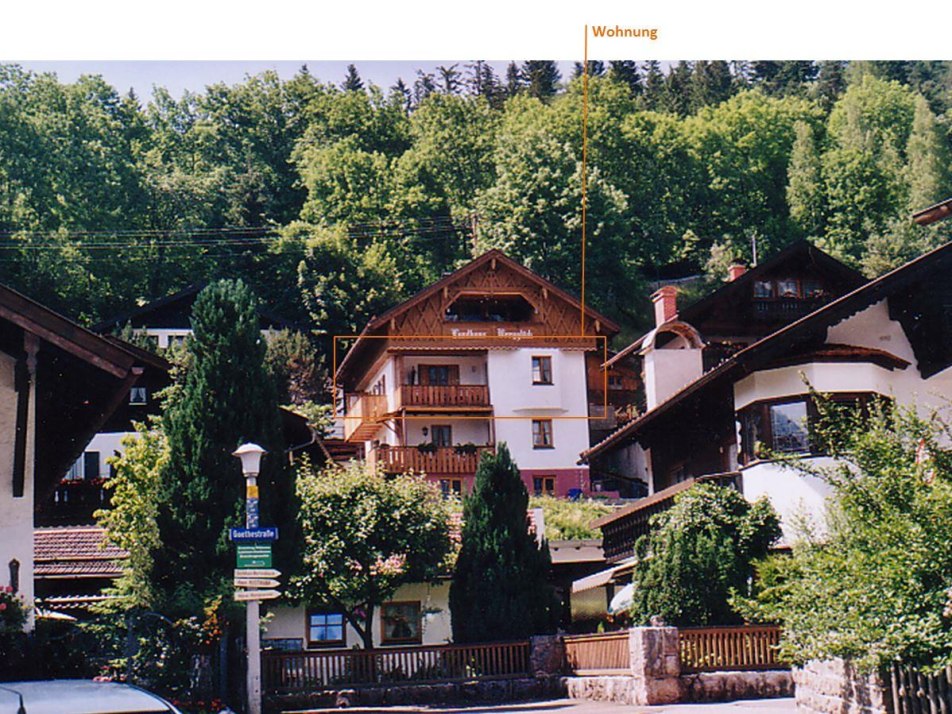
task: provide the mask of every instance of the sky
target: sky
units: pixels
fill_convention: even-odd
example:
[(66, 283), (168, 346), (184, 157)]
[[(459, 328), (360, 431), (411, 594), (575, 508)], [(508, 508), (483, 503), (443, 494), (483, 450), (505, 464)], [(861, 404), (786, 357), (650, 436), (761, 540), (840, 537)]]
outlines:
[[(311, 74), (321, 80), (339, 84), (346, 74), (349, 61), (310, 60), (280, 61), (235, 60), (227, 61), (165, 61), (161, 60), (141, 61), (91, 61), (87, 60), (27, 61), (3, 60), (15, 63), (36, 72), (54, 72), (62, 82), (71, 83), (84, 74), (99, 74), (122, 94), (133, 88), (138, 97), (148, 101), (155, 86), (165, 87), (176, 99), (185, 91), (199, 92), (209, 85), (220, 81), (230, 85), (240, 82), (247, 76), (274, 69), (283, 79), (289, 79), (306, 63)], [(417, 61), (403, 60), (379, 60), (353, 61), (365, 83), (374, 83), (386, 90), (400, 78), (411, 87), (419, 69), (436, 74), (436, 67), (457, 64), (460, 71), (466, 73), (465, 65), (471, 60), (449, 60), (441, 61), (422, 59)], [(490, 61), (499, 76), (504, 76), (509, 61)], [(565, 79), (573, 72), (573, 62), (565, 61), (558, 64)]]

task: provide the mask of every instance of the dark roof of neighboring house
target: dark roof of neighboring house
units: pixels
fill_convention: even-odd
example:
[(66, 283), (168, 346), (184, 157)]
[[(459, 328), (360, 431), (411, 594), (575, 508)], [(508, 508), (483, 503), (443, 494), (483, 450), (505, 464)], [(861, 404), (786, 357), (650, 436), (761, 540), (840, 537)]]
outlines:
[[(930, 272), (944, 266), (952, 268), (952, 243), (947, 243), (910, 262), (871, 281), (750, 345), (685, 387), (651, 410), (612, 433), (601, 442), (581, 454), (581, 460), (585, 461), (636, 434), (648, 424), (670, 411), (684, 400), (697, 394), (710, 385), (725, 379), (736, 380), (775, 360), (788, 357), (794, 349), (826, 332), (829, 327), (863, 310), (898, 291), (915, 285)], [(901, 366), (894, 360), (904, 361), (887, 352), (874, 356)]]
[(809, 264), (815, 265), (826, 272), (835, 274), (855, 289), (868, 281), (863, 275), (824, 252), (807, 241), (798, 241), (788, 246), (761, 263), (747, 270), (734, 280), (725, 283), (711, 293), (678, 311), (677, 319), (692, 324), (715, 304), (729, 296), (748, 288), (751, 283), (770, 273), (776, 268), (788, 262), (796, 261), (798, 265)]
[(31, 334), (38, 341), (35, 415), (36, 431), (34, 487), (38, 503), (52, 489), (94, 434), (116, 409), (131, 387), (138, 380), (149, 360), (121, 341), (108, 341), (12, 289), (0, 285), (0, 349), (17, 358), (25, 357), (26, 342)]
[(47, 579), (86, 578), (115, 578), (121, 574), (121, 561), (129, 556), (127, 552), (106, 542), (104, 529), (94, 526), (67, 526), (69, 527), (37, 528), (34, 532), (34, 577)]
[[(200, 292), (208, 285), (204, 282), (193, 284), (172, 294), (153, 300), (146, 304), (127, 311), (93, 325), (91, 329), (98, 333), (108, 332), (130, 324), (134, 327), (144, 326), (189, 328), (189, 315), (192, 305)], [(307, 329), (281, 317), (260, 306), (257, 311), (262, 329), (278, 327), (299, 330)], [(151, 324), (148, 318), (171, 313), (174, 324)], [(167, 318), (158, 322), (168, 322)]]

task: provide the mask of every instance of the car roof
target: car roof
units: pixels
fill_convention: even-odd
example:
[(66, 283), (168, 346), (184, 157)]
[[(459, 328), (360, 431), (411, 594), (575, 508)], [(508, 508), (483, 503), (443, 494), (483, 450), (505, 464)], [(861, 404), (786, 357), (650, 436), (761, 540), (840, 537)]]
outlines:
[[(26, 714), (145, 714), (174, 712), (170, 705), (157, 696), (138, 688), (121, 683), (84, 680), (51, 680), (22, 682), (0, 683), (0, 714), (16, 714), (19, 704), (18, 694), (22, 696)], [(12, 699), (4, 695), (4, 690), (10, 693)]]

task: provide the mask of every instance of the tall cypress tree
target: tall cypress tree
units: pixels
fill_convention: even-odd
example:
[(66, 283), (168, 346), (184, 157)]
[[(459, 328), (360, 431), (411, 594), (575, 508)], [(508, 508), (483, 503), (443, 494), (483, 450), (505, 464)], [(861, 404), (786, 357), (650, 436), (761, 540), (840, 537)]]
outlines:
[(193, 335), (187, 340), (184, 376), (173, 390), (165, 409), (163, 422), (171, 455), (161, 477), (157, 523), (161, 544), (154, 554), (154, 585), (160, 601), (156, 604), (169, 615), (196, 614), (215, 596), (231, 594), (231, 573), (235, 563), (235, 548), (226, 535), (229, 527), (244, 523), (244, 484), (238, 460), (231, 453), (245, 441), (255, 442), (267, 449), (259, 474), (261, 524), (281, 526), (281, 538), (276, 549), (276, 566), (289, 573), (296, 548), (296, 500), (284, 450), (275, 386), (264, 365), (265, 345), (260, 330), (255, 300), (249, 288), (242, 281), (220, 281), (202, 290), (194, 304), (192, 314)]
[(496, 456), (484, 455), (477, 470), (474, 489), (464, 502), (462, 544), (449, 594), (454, 642), (461, 643), (524, 638), (554, 630), (558, 609), (552, 588), (547, 579), (551, 564), (548, 548), (544, 541), (540, 547), (535, 534), (529, 531), (527, 519), (528, 494), (506, 445), (500, 443)]

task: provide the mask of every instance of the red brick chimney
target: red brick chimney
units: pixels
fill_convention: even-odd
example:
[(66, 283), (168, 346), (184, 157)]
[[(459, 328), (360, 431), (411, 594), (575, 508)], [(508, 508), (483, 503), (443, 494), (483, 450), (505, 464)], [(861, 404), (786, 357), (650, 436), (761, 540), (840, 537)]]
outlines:
[(744, 274), (747, 270), (747, 266), (740, 262), (736, 261), (730, 265), (728, 273), (728, 280), (732, 282)]
[(656, 325), (659, 326), (672, 319), (677, 315), (677, 289), (673, 286), (668, 285), (663, 286), (650, 296), (654, 305)]

